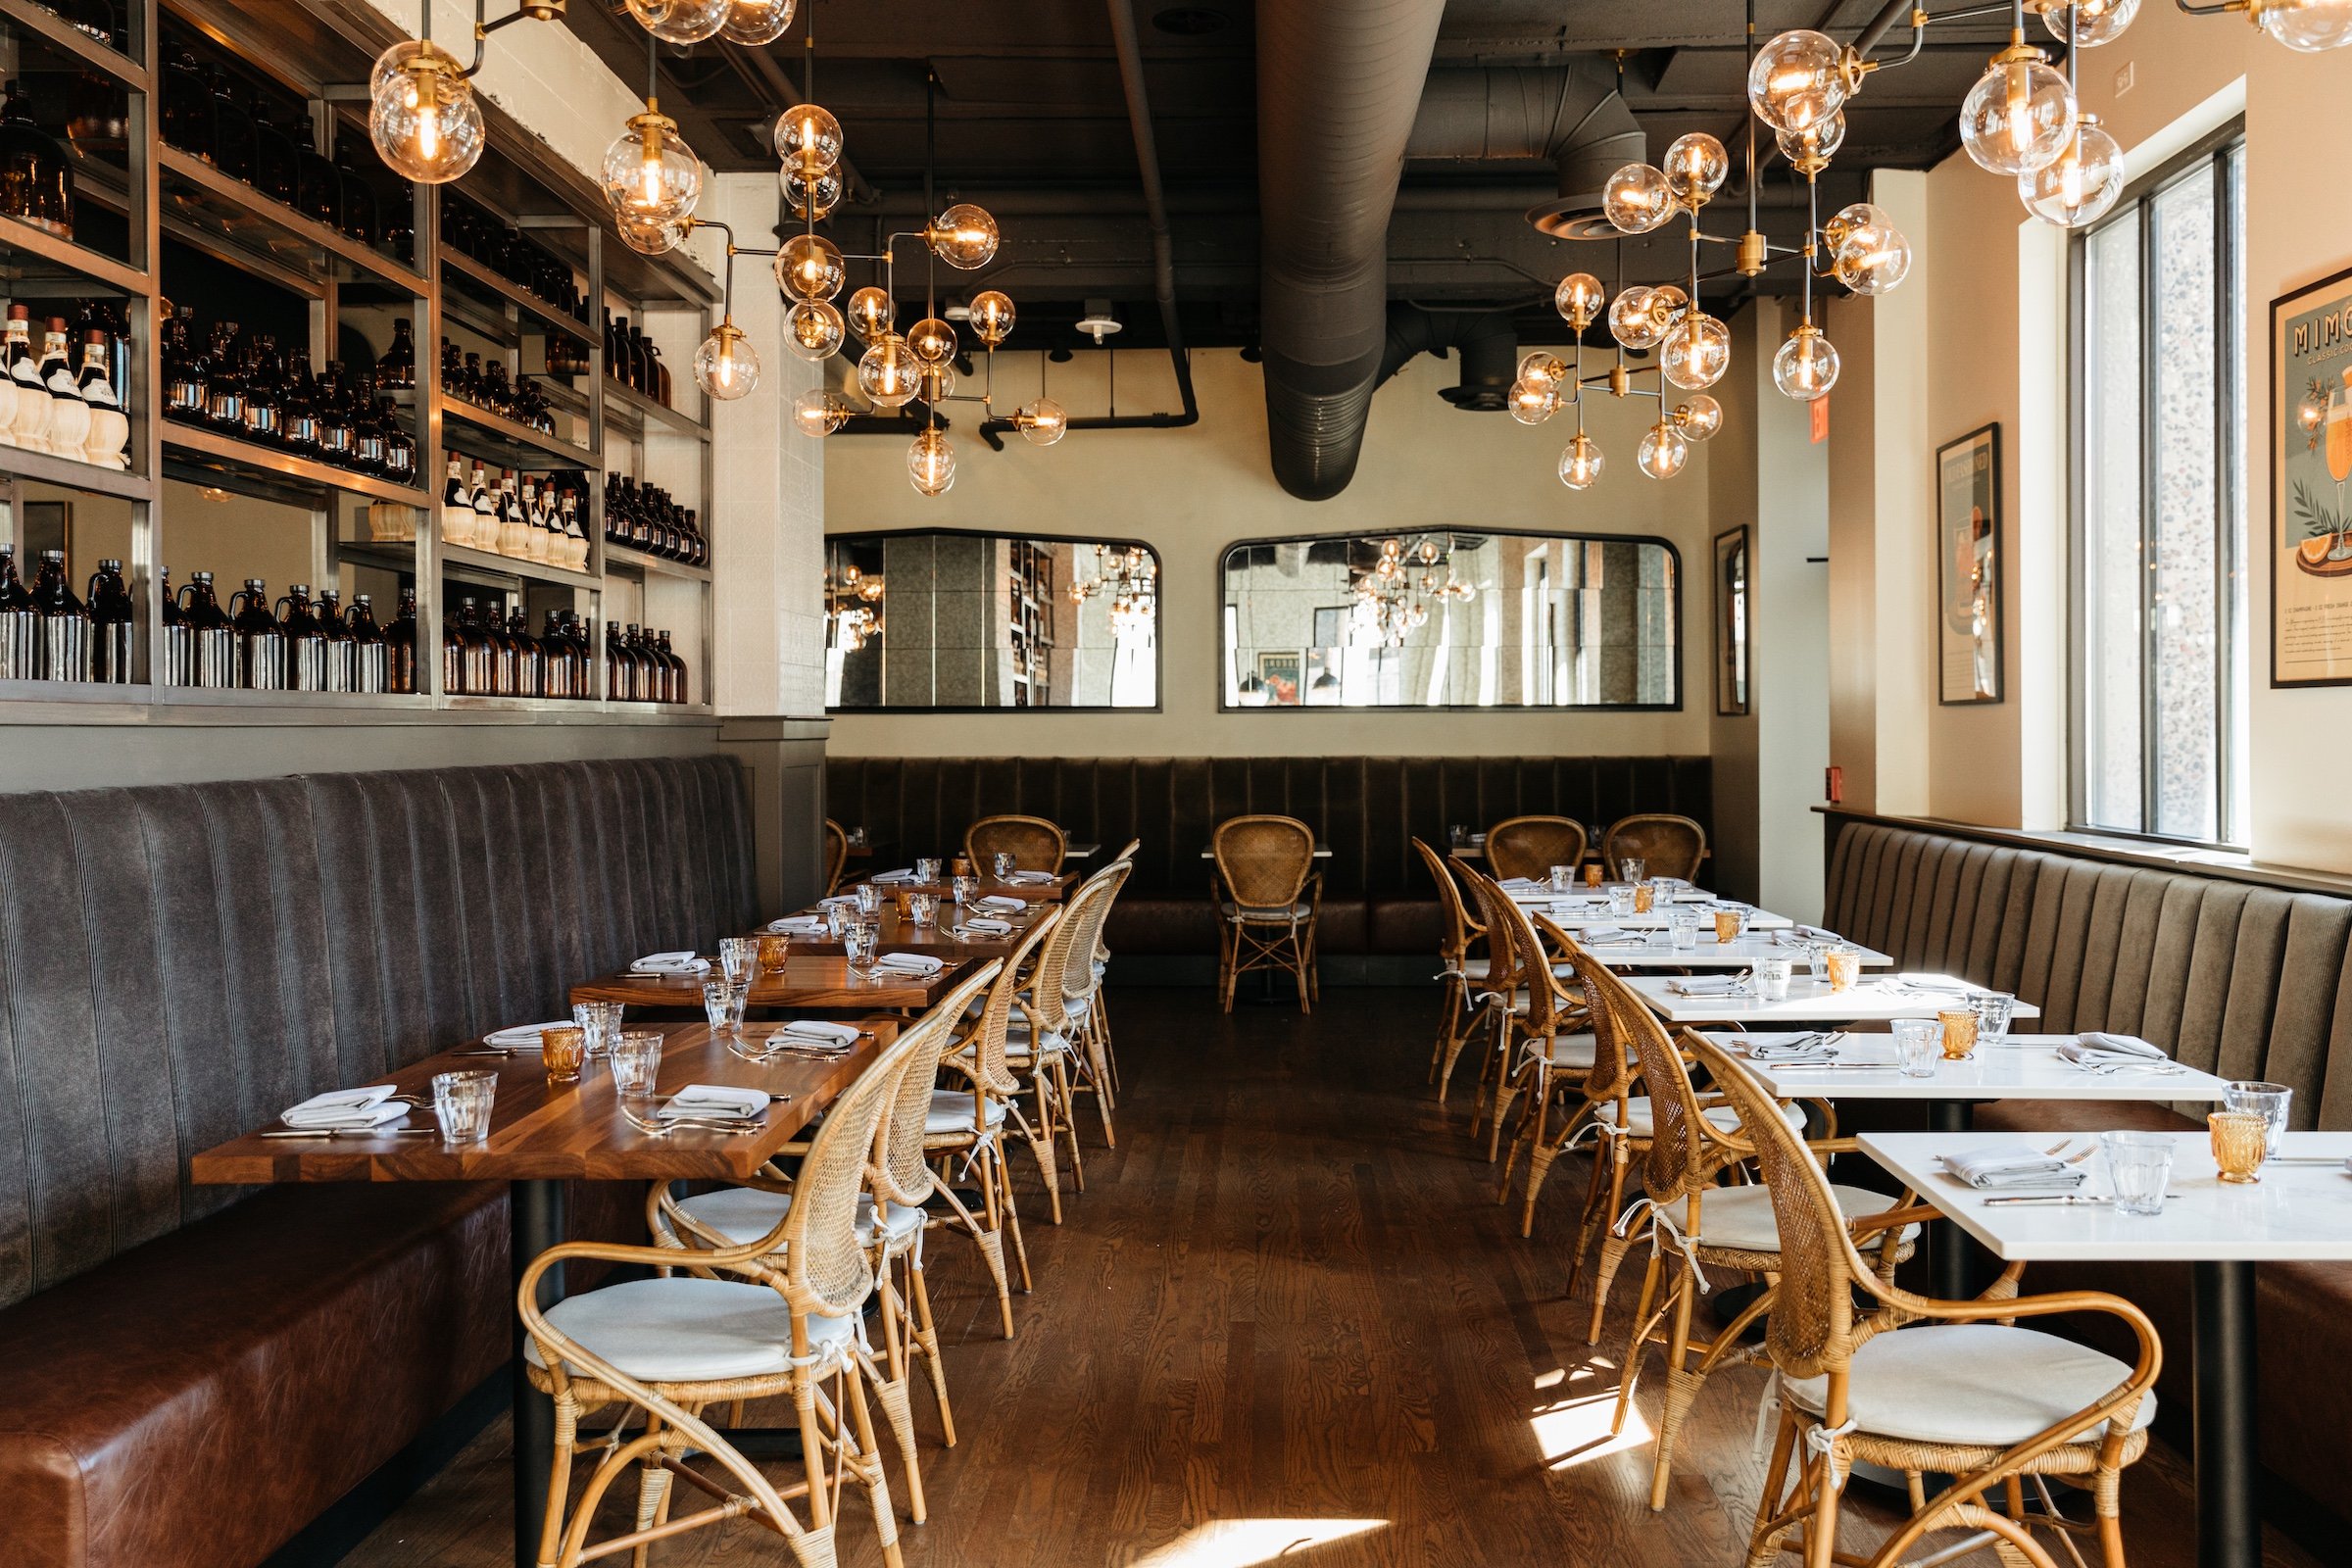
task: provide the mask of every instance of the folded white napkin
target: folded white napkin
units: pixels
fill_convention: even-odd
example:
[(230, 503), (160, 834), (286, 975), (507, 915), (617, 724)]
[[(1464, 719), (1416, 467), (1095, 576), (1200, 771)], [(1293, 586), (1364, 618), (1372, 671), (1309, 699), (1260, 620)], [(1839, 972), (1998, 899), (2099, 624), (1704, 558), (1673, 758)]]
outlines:
[(710, 966), (708, 960), (700, 957), (690, 951), (650, 955), (639, 958), (631, 966), (632, 972), (645, 975), (688, 975), (708, 972)]
[(1840, 1058), (1828, 1036), (1817, 1032), (1792, 1035), (1768, 1035), (1751, 1037), (1745, 1045), (1748, 1059), (1762, 1063), (1832, 1062)]
[(799, 1019), (784, 1024), (770, 1038), (770, 1043), (807, 1044), (812, 1043), (845, 1049), (855, 1045), (861, 1035), (857, 1026), (824, 1020)]
[(484, 1045), (513, 1050), (536, 1050), (540, 1048), (542, 1031), (549, 1028), (568, 1025), (570, 1019), (512, 1026), (501, 1029), (484, 1037)]
[(1693, 976), (1673, 978), (1668, 983), (1668, 989), (1675, 994), (1693, 997), (1724, 997), (1744, 995), (1747, 988), (1744, 976)]
[(987, 895), (975, 901), (972, 906), (976, 908), (1011, 911), (1024, 910), (1027, 906), (1024, 901), (1001, 895)]
[(405, 1119), (410, 1107), (389, 1098), (396, 1092), (389, 1084), (323, 1093), (285, 1110), (280, 1117), (286, 1127), (305, 1130), (332, 1130), (372, 1128)]
[(1014, 928), (1009, 921), (989, 916), (974, 915), (960, 921), (960, 928), (968, 932), (991, 935), (1009, 935)]
[(1646, 945), (1649, 939), (1644, 935), (1623, 927), (1603, 924), (1587, 925), (1578, 936), (1578, 941), (1588, 946), (1632, 945)]
[(857, 901), (855, 894), (836, 894), (819, 900), (819, 906), (856, 906)]
[(2082, 1169), (2022, 1144), (2000, 1144), (1941, 1156), (1946, 1171), (1969, 1186), (1981, 1190), (2029, 1188), (2057, 1190), (2077, 1188), (2086, 1179)]
[(1820, 928), (1803, 925), (1798, 925), (1771, 933), (1774, 945), (1799, 947), (1816, 942), (1837, 940), (1834, 934)]
[(1024, 885), (1049, 885), (1058, 879), (1055, 873), (1038, 869), (1016, 869), (1004, 879), (1008, 883)]
[(1963, 998), (1978, 995), (1978, 988), (1963, 980), (1951, 976), (1917, 972), (1903, 972), (1892, 977), (1891, 984), (1905, 990)]
[(1691, 885), (1687, 879), (1672, 877), (1659, 876), (1651, 879), (1656, 887), (1671, 891), (1690, 889)]
[(1675, 893), (1672, 902), (1679, 904), (1702, 905), (1715, 906), (1718, 901), (1710, 894), (1690, 888), (1686, 884), (1684, 889)]
[(913, 870), (909, 868), (899, 868), (873, 875), (869, 880), (875, 884), (909, 882), (916, 880)]
[(2125, 1066), (2169, 1064), (2169, 1059), (2159, 1047), (2136, 1036), (2096, 1031), (2086, 1031), (2058, 1047), (2060, 1057), (2081, 1066)]
[(753, 1117), (762, 1113), (769, 1102), (767, 1091), (695, 1083), (682, 1088), (656, 1113), (662, 1119), (728, 1117)]
[(1521, 876), (1501, 878), (1498, 885), (1509, 892), (1549, 892), (1548, 883), (1540, 883), (1532, 878)]
[(772, 933), (810, 936), (823, 936), (829, 931), (826, 922), (819, 916), (797, 915), (781, 917), (768, 923), (767, 930)]
[(884, 955), (877, 960), (876, 969), (928, 978), (946, 967), (944, 960), (930, 955), (902, 952)]

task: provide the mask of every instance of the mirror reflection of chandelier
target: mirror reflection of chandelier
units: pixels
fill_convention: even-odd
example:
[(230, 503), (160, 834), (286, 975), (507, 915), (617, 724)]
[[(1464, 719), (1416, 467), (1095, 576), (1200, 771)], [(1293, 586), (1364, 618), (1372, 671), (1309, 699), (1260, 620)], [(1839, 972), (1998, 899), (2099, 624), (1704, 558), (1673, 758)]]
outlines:
[(1085, 580), (1074, 575), (1065, 591), (1073, 607), (1082, 606), (1091, 598), (1106, 596), (1111, 600), (1110, 618), (1114, 633), (1130, 633), (1152, 624), (1156, 591), (1157, 563), (1151, 553), (1138, 544), (1119, 550), (1099, 542), (1094, 547), (1094, 577)]
[(1450, 560), (1450, 535), (1441, 545), (1439, 536), (1425, 535), (1409, 545), (1396, 536), (1377, 541), (1377, 557), (1369, 567), (1350, 567), (1351, 613), (1350, 642), (1396, 648), (1402, 647), (1407, 633), (1428, 623), (1433, 606), (1448, 602), (1466, 602), (1475, 597), (1476, 587), (1454, 576)]
[(869, 639), (881, 635), (884, 623), (878, 607), (886, 591), (886, 579), (878, 574), (867, 574), (855, 564), (846, 564), (838, 575), (828, 573), (825, 583), (827, 620), (833, 646), (845, 652), (858, 652)]

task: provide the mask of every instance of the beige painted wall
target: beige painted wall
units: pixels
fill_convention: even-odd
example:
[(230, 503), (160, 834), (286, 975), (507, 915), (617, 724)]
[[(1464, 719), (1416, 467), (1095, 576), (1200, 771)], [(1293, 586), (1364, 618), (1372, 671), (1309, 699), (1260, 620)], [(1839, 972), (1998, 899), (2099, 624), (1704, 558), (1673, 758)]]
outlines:
[[(1419, 358), (1376, 396), (1360, 467), (1350, 488), (1331, 503), (1303, 503), (1282, 493), (1269, 471), (1260, 371), (1230, 350), (1193, 356), (1203, 419), (1190, 430), (1075, 432), (1054, 449), (1033, 450), (1014, 438), (1001, 454), (980, 443), (969, 405), (953, 411), (957, 479), (946, 497), (926, 502), (908, 486), (902, 439), (841, 435), (828, 440), (823, 467), (826, 527), (834, 532), (939, 526), (1144, 538), (1163, 560), (1163, 711), (1134, 712), (837, 715), (829, 747), (838, 756), (1079, 756), (1700, 754), (1708, 749), (1706, 558), (1710, 533), (1706, 447), (1695, 447), (1684, 474), (1664, 484), (1640, 473), (1633, 455), (1656, 405), (1641, 399), (1598, 408), (1587, 419), (1609, 464), (1601, 482), (1580, 495), (1557, 482), (1556, 458), (1574, 426), (1565, 416), (1531, 429), (1499, 414), (1462, 414), (1436, 396), (1459, 377), (1456, 362)], [(1684, 707), (1679, 712), (1217, 711), (1217, 563), (1229, 542), (1259, 537), (1437, 527), (1578, 530), (1665, 536), (1683, 556)], [(1165, 357), (1127, 352), (1118, 355), (1118, 410), (1132, 414), (1178, 406)], [(1077, 416), (1105, 410), (1104, 355), (1047, 368), (1054, 396)], [(1008, 354), (996, 368), (1003, 406), (1034, 396), (1041, 358)]]

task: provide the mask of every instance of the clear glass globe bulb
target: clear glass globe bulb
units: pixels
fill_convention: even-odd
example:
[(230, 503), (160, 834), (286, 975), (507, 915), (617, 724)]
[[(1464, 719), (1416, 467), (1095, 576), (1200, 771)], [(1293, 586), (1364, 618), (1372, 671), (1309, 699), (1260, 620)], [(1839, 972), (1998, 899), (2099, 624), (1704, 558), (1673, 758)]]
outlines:
[(1637, 454), (1637, 466), (1651, 478), (1671, 479), (1682, 470), (1688, 456), (1688, 442), (1683, 433), (1667, 420), (1663, 418), (1645, 432)]
[(869, 343), (890, 332), (895, 318), (895, 307), (888, 293), (878, 286), (867, 285), (851, 294), (846, 313), (849, 322), (861, 339)]
[(1827, 393), (1836, 383), (1839, 367), (1838, 352), (1815, 326), (1800, 325), (1776, 354), (1772, 365), (1775, 384), (1784, 395), (1806, 403)]
[(1833, 255), (1845, 247), (1852, 235), (1859, 229), (1870, 226), (1890, 228), (1894, 226), (1890, 216), (1873, 204), (1863, 202), (1850, 204), (1832, 216), (1823, 225), (1824, 237)]
[(1720, 189), (1730, 171), (1729, 155), (1721, 139), (1704, 132), (1692, 132), (1678, 138), (1668, 149), (1663, 169), (1671, 192), (1686, 206), (1701, 206)]
[(804, 434), (820, 438), (839, 430), (851, 415), (850, 405), (835, 393), (821, 389), (810, 389), (800, 394), (794, 401), (793, 415), (796, 425)]
[(831, 300), (846, 282), (846, 266), (839, 248), (821, 236), (804, 232), (788, 239), (770, 264), (778, 286), (787, 297), (808, 300)]
[(1960, 127), (1963, 143), (1973, 161), (1990, 172), (2014, 176), (2035, 171), (2054, 161), (2072, 138), (2078, 110), (2064, 76), (2039, 58), (2036, 50), (2006, 59), (1997, 58), (1970, 91), (1961, 109)]
[(628, 12), (645, 29), (662, 41), (674, 44), (698, 44), (718, 34), (728, 22), (733, 5), (732, 0), (626, 0)]
[(1020, 435), (1033, 446), (1047, 447), (1058, 442), (1067, 431), (1067, 416), (1061, 405), (1047, 397), (1042, 396), (1015, 411), (1015, 421)]
[(1800, 172), (1816, 172), (1827, 165), (1840, 147), (1846, 130), (1845, 117), (1841, 111), (1823, 118), (1800, 129), (1778, 131), (1775, 136), (1779, 149), (1791, 166)]
[(602, 167), (602, 187), (616, 214), (652, 223), (690, 218), (702, 192), (701, 163), (679, 135), (674, 122), (650, 111), (632, 118), (621, 135), (608, 149)]
[(976, 336), (988, 347), (993, 349), (1005, 341), (1013, 327), (1016, 315), (1013, 301), (1001, 291), (987, 290), (973, 297), (968, 306), (968, 321)]
[(1524, 424), (1533, 425), (1544, 422), (1559, 410), (1559, 395), (1555, 386), (1547, 380), (1523, 378), (1514, 383), (1508, 394), (1508, 408), (1514, 419)]
[(1604, 214), (1612, 225), (1624, 233), (1645, 233), (1668, 221), (1677, 210), (1677, 200), (1665, 172), (1648, 164), (1635, 163), (1621, 167), (1608, 177), (1602, 192)]
[(842, 348), (846, 328), (842, 313), (828, 301), (803, 299), (793, 305), (786, 317), (786, 344), (799, 358), (817, 363), (828, 359)]
[(731, 0), (720, 34), (730, 42), (750, 46), (758, 46), (772, 43), (786, 31), (795, 16), (798, 0)]
[(943, 401), (952, 393), (954, 382), (954, 369), (952, 364), (944, 362), (937, 364), (918, 362), (918, 374), (917, 399), (928, 405), (934, 405)]
[(2265, 0), (2252, 13), (2257, 25), (2276, 41), (2296, 52), (2317, 53), (2352, 44), (2352, 0)]
[(2073, 5), (2064, 0), (2050, 0), (2037, 8), (2050, 34), (2061, 42), (2091, 48), (2111, 41), (2128, 27), (2136, 15), (2141, 0), (2077, 0)]
[(838, 205), (845, 190), (838, 172), (829, 171), (812, 175), (787, 165), (779, 172), (780, 189), (788, 206), (796, 218), (807, 222), (822, 221)]
[(1661, 357), (1663, 375), (1676, 386), (1693, 390), (1712, 386), (1727, 372), (1731, 358), (1731, 334), (1723, 322), (1701, 312), (1691, 311), (1675, 323), (1665, 335)]
[(900, 408), (912, 399), (919, 388), (920, 366), (903, 339), (892, 333), (874, 340), (860, 359), (858, 372), (859, 386), (868, 399), (886, 410)]
[(631, 249), (645, 255), (662, 255), (675, 249), (691, 233), (692, 223), (690, 219), (662, 220), (644, 219), (627, 213), (616, 213), (613, 220), (616, 232)]
[(840, 122), (828, 111), (814, 104), (803, 104), (786, 109), (777, 119), (772, 135), (775, 151), (788, 168), (810, 174), (832, 171), (839, 162), (845, 141)]
[(995, 257), (1001, 239), (996, 220), (983, 209), (973, 204), (956, 204), (944, 211), (931, 224), (925, 236), (933, 252), (941, 261), (965, 271), (983, 267)]
[(1675, 413), (1675, 423), (1690, 441), (1707, 441), (1720, 430), (1724, 414), (1719, 403), (1708, 394), (1694, 393), (1679, 405)]
[(1621, 292), (1610, 306), (1608, 314), (1609, 330), (1614, 338), (1627, 348), (1645, 349), (1655, 346), (1663, 336), (1664, 326), (1653, 304), (1657, 290), (1637, 284)]
[(1556, 310), (1571, 326), (1581, 333), (1597, 318), (1606, 301), (1605, 289), (1598, 278), (1590, 273), (1576, 272), (1564, 277), (1555, 289), (1554, 301)]
[(952, 487), (956, 474), (956, 462), (954, 450), (944, 431), (927, 427), (913, 439), (908, 449), (907, 467), (914, 487), (926, 497), (938, 497)]
[(1605, 464), (1601, 450), (1586, 432), (1579, 431), (1564, 450), (1558, 467), (1560, 480), (1571, 489), (1582, 490), (1591, 486), (1601, 476)]
[(384, 51), (372, 72), (369, 137), (385, 164), (405, 178), (422, 184), (443, 184), (467, 172), (479, 160), (486, 140), (481, 109), (455, 57), (424, 40), (406, 40)]
[(1754, 112), (1776, 131), (1801, 130), (1839, 111), (1853, 90), (1842, 49), (1824, 33), (1808, 29), (1793, 29), (1772, 37), (1756, 54), (1748, 74), (1747, 93)]
[(956, 347), (956, 333), (951, 323), (936, 318), (926, 318), (911, 326), (906, 336), (906, 345), (918, 361), (931, 366), (943, 365), (954, 357)]
[(1555, 387), (1565, 381), (1571, 371), (1568, 363), (1559, 356), (1548, 351), (1539, 349), (1530, 352), (1521, 359), (1515, 377), (1519, 381), (1540, 383)]
[(695, 379), (704, 392), (715, 400), (731, 401), (745, 396), (757, 387), (760, 370), (759, 359), (742, 330), (729, 319), (721, 321), (698, 348), (693, 364)]
[(2038, 171), (2017, 177), (2021, 200), (2035, 217), (2062, 227), (2079, 227), (2093, 222), (2114, 207), (2127, 181), (2122, 148), (2093, 117), (2082, 116), (2075, 137), (2058, 160)]
[[(1913, 257), (1906, 236), (1889, 224), (1873, 224), (1850, 230), (1844, 244), (1834, 253), (1833, 264), (1836, 275), (1842, 284), (1856, 294), (1875, 296), (1887, 292), (1900, 283), (1907, 274)], [(2021, 184), (2039, 175), (2020, 176)]]

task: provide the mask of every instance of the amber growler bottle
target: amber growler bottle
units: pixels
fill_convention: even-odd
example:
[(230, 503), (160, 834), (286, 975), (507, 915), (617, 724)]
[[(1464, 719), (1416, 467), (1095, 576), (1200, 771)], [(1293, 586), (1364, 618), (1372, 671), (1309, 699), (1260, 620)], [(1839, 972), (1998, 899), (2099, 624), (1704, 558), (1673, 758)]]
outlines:
[(245, 579), (244, 587), (231, 598), (228, 608), (235, 639), (237, 685), (251, 690), (283, 690), (287, 687), (286, 643), (283, 625), (272, 612), (264, 578)]
[(123, 575), (122, 561), (104, 560), (88, 584), (87, 612), (90, 622), (91, 679), (101, 682), (123, 684), (130, 683), (136, 613), (136, 606)]
[(416, 595), (415, 588), (403, 588), (393, 621), (384, 630), (384, 692), (413, 695), (418, 690)]

